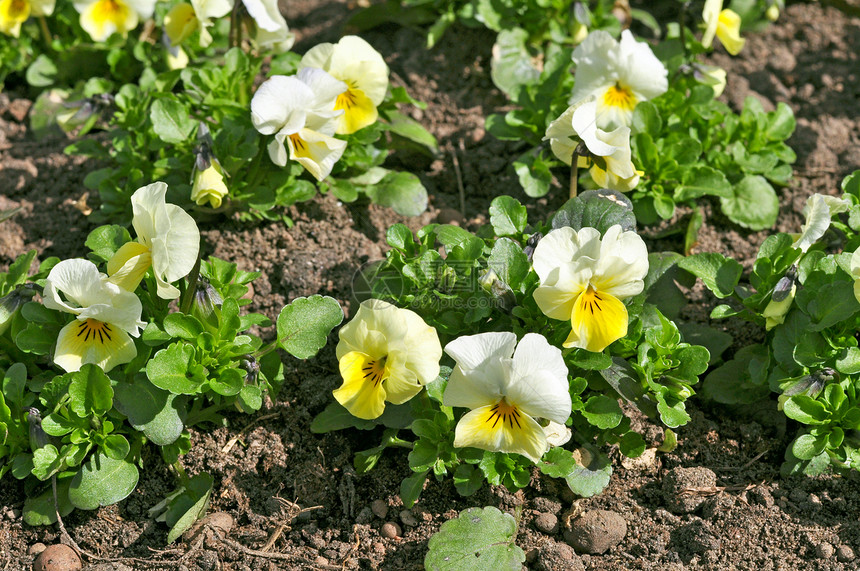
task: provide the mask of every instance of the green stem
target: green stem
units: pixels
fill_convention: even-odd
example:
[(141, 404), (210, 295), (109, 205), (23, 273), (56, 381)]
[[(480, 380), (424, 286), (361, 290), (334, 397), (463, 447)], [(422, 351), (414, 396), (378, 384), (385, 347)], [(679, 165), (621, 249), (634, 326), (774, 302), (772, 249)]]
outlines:
[(39, 16), (38, 18), (41, 34), (46, 45), (50, 50), (52, 41), (52, 35), (48, 27), (47, 21), (44, 16)]
[(584, 143), (585, 142), (580, 142), (574, 149), (571, 160), (571, 170), (569, 188), (569, 198), (574, 198), (577, 196), (578, 174), (578, 159), (582, 156), (588, 156), (588, 150)]
[(200, 271), (201, 260), (201, 256), (199, 253), (194, 266), (191, 271), (187, 276), (188, 284), (180, 304), (180, 311), (186, 314), (190, 313), (192, 304), (194, 299)]
[(214, 404), (200, 410), (191, 412), (186, 419), (185, 425), (188, 427), (198, 424), (205, 421), (213, 421), (220, 410), (226, 408), (227, 404)]
[(679, 36), (681, 44), (684, 61), (688, 61), (688, 53), (686, 43), (686, 28), (685, 24), (687, 11), (691, 2), (687, 1), (682, 3), (679, 15)]

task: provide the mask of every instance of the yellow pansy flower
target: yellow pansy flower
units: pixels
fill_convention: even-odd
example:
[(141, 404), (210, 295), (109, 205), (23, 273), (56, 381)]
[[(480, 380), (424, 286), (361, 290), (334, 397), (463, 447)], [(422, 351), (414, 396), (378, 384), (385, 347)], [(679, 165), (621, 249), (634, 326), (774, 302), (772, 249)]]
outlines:
[(714, 37), (718, 38), (729, 54), (736, 55), (740, 52), (744, 45), (746, 40), (740, 37), (741, 18), (737, 13), (729, 9), (722, 9), (723, 0), (706, 0), (702, 15), (706, 27), (702, 37), (702, 45), (707, 48), (711, 47)]

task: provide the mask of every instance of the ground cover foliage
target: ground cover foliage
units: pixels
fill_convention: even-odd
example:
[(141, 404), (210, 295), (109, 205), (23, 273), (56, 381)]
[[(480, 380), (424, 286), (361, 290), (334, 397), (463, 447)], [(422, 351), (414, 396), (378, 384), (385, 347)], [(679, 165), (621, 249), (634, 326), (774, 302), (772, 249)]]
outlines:
[[(523, 504), (527, 513), (520, 527), (520, 545), (543, 548), (538, 563), (533, 558), (532, 563), (546, 565), (554, 542), (547, 539), (547, 534), (537, 532), (529, 526), (529, 517), (535, 517), (540, 507), (551, 512), (539, 499), (569, 501), (563, 488), (540, 476), (535, 481), (537, 489), (510, 495), (498, 488), (491, 494), (484, 490), (473, 501), (459, 499), (449, 485), (430, 483), (423, 493), (416, 510), (413, 510), (414, 522), (407, 517), (402, 517), (406, 541), (380, 539), (374, 534), (384, 520), (367, 519), (368, 502), (362, 500), (368, 493), (391, 503), (390, 507), (395, 513), (401, 509), (395, 496), (398, 493), (398, 482), (409, 474), (403, 470), (403, 456), (398, 459), (396, 450), (389, 450), (380, 458), (380, 465), (375, 469), (380, 475), (355, 477), (349, 466), (352, 464), (352, 452), (365, 449), (366, 443), (359, 437), (329, 435), (321, 440), (320, 459), (301, 447), (315, 441), (307, 431), (309, 425), (280, 429), (260, 426), (245, 434), (257, 434), (251, 438), (257, 445), (252, 445), (243, 456), (234, 445), (227, 448), (240, 456), (236, 461), (216, 460), (218, 449), (227, 447), (230, 433), (216, 431), (215, 435), (199, 434), (204, 441), (199, 451), (189, 456), (187, 468), (193, 473), (220, 463), (225, 467), (221, 474), (232, 474), (219, 499), (217, 490), (213, 503), (227, 507), (242, 515), (240, 524), (248, 528), (245, 536), (239, 536), (246, 545), (253, 545), (253, 529), (268, 529), (265, 522), (287, 521), (277, 507), (280, 504), (266, 501), (265, 494), (251, 497), (247, 491), (256, 478), (270, 480), (275, 472), (300, 501), (303, 494), (311, 505), (312, 499), (325, 507), (318, 515), (308, 511), (299, 525), (296, 522), (288, 523), (292, 529), (278, 538), (281, 551), (293, 551), (297, 564), (314, 565), (308, 562), (314, 553), (336, 563), (341, 558), (359, 565), (361, 558), (366, 559), (365, 565), (377, 564), (403, 567), (423, 558), (423, 540), (442, 520), (448, 519), (453, 505), (457, 510), (471, 505), (500, 505), (502, 507)], [(802, 546), (792, 549), (789, 545), (778, 545), (783, 554), (792, 553), (801, 569), (804, 564), (812, 565), (815, 549), (826, 540), (834, 545), (853, 545), (853, 536), (844, 530), (840, 536), (833, 528), (829, 536), (826, 522), (838, 522), (851, 506), (851, 493), (843, 491), (852, 484), (829, 478), (811, 482), (804, 480), (775, 480), (782, 459), (781, 452), (794, 434), (790, 434), (785, 442), (768, 451), (763, 436), (780, 439), (778, 424), (772, 427), (763, 415), (744, 418), (750, 421), (719, 420), (724, 423), (717, 426), (717, 439), (710, 442), (708, 436), (713, 427), (705, 418), (721, 418), (720, 408), (708, 404), (698, 404), (705, 409), (693, 409), (693, 423), (684, 429), (678, 450), (659, 457), (664, 469), (681, 465), (713, 464), (713, 468), (719, 468), (722, 463), (743, 466), (760, 451), (768, 452), (758, 460), (765, 464), (749, 466), (737, 474), (717, 471), (721, 478), (720, 485), (749, 483), (754, 475), (765, 474), (769, 482), (762, 489), (749, 490), (753, 499), (750, 506), (739, 502), (732, 509), (726, 508), (730, 515), (725, 517), (707, 509), (699, 513), (706, 517), (704, 525), (686, 516), (674, 519), (656, 511), (665, 505), (671, 505), (668, 497), (655, 493), (654, 483), (660, 481), (661, 472), (618, 467), (607, 496), (599, 496), (585, 506), (606, 507), (623, 511), (626, 500), (628, 506), (637, 505), (646, 514), (637, 519), (626, 513), (631, 525), (636, 524), (639, 536), (635, 529), (620, 547), (605, 556), (590, 557), (589, 565), (610, 568), (626, 556), (638, 557), (640, 565), (647, 566), (651, 562), (673, 562), (673, 557), (693, 566), (719, 556), (709, 552), (713, 542), (710, 538), (721, 537), (721, 533), (714, 530), (736, 517), (732, 525), (738, 525), (738, 521), (761, 526), (768, 508), (767, 495), (762, 490), (777, 498), (776, 509), (784, 515), (778, 525), (799, 527), (791, 515), (803, 519), (816, 512), (819, 520), (806, 540), (809, 543), (805, 552)], [(310, 213), (302, 214), (300, 209), (290, 216), (295, 218), (297, 230), (282, 236), (271, 226), (263, 225), (247, 230), (236, 224), (233, 230), (240, 239), (263, 250), (274, 244), (278, 254), (285, 256), (286, 262), (262, 261), (255, 267), (271, 271), (255, 293), (271, 291), (274, 295), (265, 301), (258, 301), (264, 313), (271, 313), (277, 304), (298, 295), (308, 295), (322, 289), (346, 302), (354, 266), (345, 248), (331, 257), (331, 264), (321, 268), (312, 262), (316, 258), (308, 246), (330, 248), (341, 240), (333, 238), (334, 230), (328, 235), (320, 229), (320, 220), (326, 216), (333, 218), (330, 229), (340, 223), (346, 226), (358, 226), (359, 232), (354, 232), (354, 239), (368, 259), (379, 259), (383, 247), (382, 233), (390, 225), (390, 215), (371, 207), (367, 211), (354, 209), (344, 212), (331, 200), (314, 203)], [(853, 169), (842, 166), (839, 161), (841, 159), (850, 164), (852, 160), (851, 146), (854, 141), (836, 126), (831, 137), (803, 138), (798, 145), (801, 169), (815, 169), (816, 177), (804, 177), (804, 170), (798, 171), (797, 203), (793, 209), (785, 203), (785, 220), (778, 221), (780, 231), (797, 232), (803, 219), (798, 212), (813, 188), (809, 185), (828, 185), (826, 189), (817, 186), (813, 189), (831, 195), (838, 194), (838, 181)], [(432, 164), (425, 173), (425, 184), (436, 192), (431, 192), (433, 199), (439, 201), (437, 207), (458, 207), (459, 197), (455, 192), (445, 192), (446, 188), (455, 189), (458, 181), (454, 171), (460, 169), (460, 179), (469, 191), (467, 213), (471, 212), (474, 217), (485, 215), (496, 192), (486, 188), (486, 178), (478, 176), (493, 165), (473, 165), (468, 153), (459, 152), (455, 145), (453, 154)], [(329, 359), (328, 363), (312, 365), (310, 369), (293, 369), (281, 405), (273, 405), (280, 415), (275, 422), (291, 423), (293, 410), (308, 423), (310, 416), (324, 409), (330, 393), (327, 391), (337, 386), (336, 366), (332, 354), (323, 354), (322, 359)], [(720, 224), (706, 224), (695, 252), (706, 249), (708, 240), (727, 232), (730, 238), (712, 242), (716, 247), (710, 249), (737, 257), (747, 268), (754, 256), (752, 247), (743, 257), (735, 250), (745, 244), (758, 244), (765, 235), (739, 234), (736, 227), (729, 226), (708, 204), (703, 205), (707, 221), (716, 219)], [(334, 470), (322, 483), (314, 483), (307, 476), (296, 477), (283, 461), (264, 454), (259, 449), (271, 444), (275, 449), (290, 449), (295, 457), (303, 458), (310, 472), (316, 463)], [(243, 247), (223, 243), (223, 231), (203, 229), (203, 235), (214, 244), (215, 254), (233, 260)], [(438, 124), (435, 122), (432, 107), (423, 117), (440, 140), (464, 132), (463, 127), (450, 120)], [(725, 357), (728, 358), (751, 340), (762, 341), (762, 334), (742, 328), (737, 320), (726, 326), (735, 336), (735, 345)], [(839, 62), (844, 45), (839, 40), (822, 40), (812, 32), (820, 32), (822, 24), (808, 26), (804, 40), (821, 42), (820, 47), (832, 49), (831, 60)], [(808, 13), (805, 6), (792, 7), (788, 13), (808, 24), (809, 21), (844, 21), (838, 12)], [(432, 62), (433, 53), (406, 52), (405, 46), (410, 40), (409, 31), (398, 31), (393, 40), (380, 33), (379, 42), (404, 42), (401, 50), (391, 50), (398, 57), (426, 58)], [(452, 218), (471, 229), (478, 228), (476, 223), (459, 219), (452, 213), (434, 211), (418, 222), (402, 220), (416, 231), (427, 221), (449, 222)], [(517, 150), (513, 144), (493, 147), (489, 137), (475, 141), (472, 131), (465, 146), (476, 154), (493, 149), (515, 155)], [(799, 112), (801, 128), (816, 133), (833, 126), (830, 116), (820, 121), (811, 110), (805, 115)], [(142, 494), (120, 505), (120, 512), (107, 512), (105, 516), (109, 522), (112, 514), (141, 514), (147, 499)], [(660, 444), (664, 438), (653, 431), (658, 428), (633, 413), (630, 414), (636, 423), (645, 423), (637, 427), (645, 435), (649, 447)], [(655, 527), (666, 531), (669, 538), (662, 542), (669, 549), (651, 549), (656, 542), (640, 535), (647, 525), (660, 524)], [(475, 60), (474, 54), (462, 53), (459, 57), (446, 51), (449, 60), (468, 62), (466, 75), (474, 78), (477, 74), (472, 69), (482, 63), (487, 64), (487, 53)], [(560, 201), (539, 202), (531, 208), (537, 211), (537, 220), (544, 219), (561, 205)], [(829, 513), (822, 513), (809, 493), (813, 493), (816, 500), (824, 496), (820, 491), (827, 491), (826, 497), (836, 498)], [(845, 86), (848, 79), (839, 80), (828, 74), (834, 92), (843, 94), (850, 102), (852, 93)], [(765, 103), (770, 103), (784, 96), (776, 86), (764, 85), (756, 90), (765, 92)], [(691, 322), (704, 323), (705, 316), (689, 305), (678, 313)], [(84, 253), (67, 242), (50, 246), (59, 255), (82, 255)], [(505, 100), (491, 90), (486, 79), (477, 78), (472, 86), (477, 93), (481, 93), (478, 88), (483, 87), (501, 106)], [(518, 180), (506, 172), (500, 173), (498, 186), (508, 185), (514, 195)], [(264, 560), (233, 549), (233, 557), (244, 559), (249, 566), (259, 565)], [(681, 548), (685, 535), (696, 536), (706, 548)], [(224, 558), (230, 558), (229, 545), (215, 543), (209, 550)], [(663, 241), (655, 243), (668, 249), (679, 249), (677, 237), (662, 238)], [(726, 98), (739, 112), (744, 92), (740, 90), (740, 95), (729, 93)], [(145, 551), (133, 551), (144, 544), (139, 542), (122, 548), (128, 554), (142, 555)], [(478, 94), (466, 92), (458, 93), (465, 103), (475, 103)], [(355, 553), (347, 549), (354, 534), (363, 544)], [(149, 482), (152, 490), (169, 485), (170, 478), (162, 477), (160, 482)], [(327, 379), (327, 388), (320, 390), (312, 379), (303, 378), (310, 374), (316, 379)], [(401, 68), (402, 76), (421, 85), (422, 79)], [(35, 183), (22, 174), (23, 192)], [(77, 215), (70, 199), (67, 209), (73, 221)], [(640, 485), (637, 492), (624, 491), (633, 481)], [(157, 530), (149, 531), (150, 545), (158, 545), (155, 535)], [(230, 420), (238, 426), (243, 426), (247, 419), (239, 417)], [(78, 231), (86, 235), (91, 228), (77, 224)], [(751, 554), (760, 558), (754, 561), (770, 561), (772, 556)], [(837, 567), (841, 563), (834, 558), (823, 564)], [(792, 53), (796, 60), (802, 51), (797, 45)], [(292, 410), (289, 413), (277, 408), (287, 403)], [(301, 267), (306, 273), (297, 277), (295, 267)], [(517, 195), (523, 204), (529, 204), (528, 197)], [(14, 138), (16, 126), (13, 120), (9, 128)], [(806, 496), (791, 495), (795, 490), (802, 490)], [(298, 230), (305, 229), (307, 236), (300, 236)], [(652, 231), (652, 236), (658, 237), (659, 228)], [(723, 496), (731, 496), (732, 489), (726, 490)], [(726, 536), (723, 541), (740, 541)], [(771, 49), (763, 42), (759, 49)], [(336, 490), (336, 499), (330, 497), (331, 491)], [(15, 167), (26, 173), (24, 165)], [(243, 486), (234, 483), (237, 479), (244, 482)], [(308, 45), (315, 43), (315, 39), (308, 39)], [(10, 251), (10, 258), (20, 252)], [(32, 210), (31, 217), (41, 215)], [(704, 457), (714, 462), (701, 462)], [(330, 39), (337, 40), (335, 31)], [(457, 166), (450, 157), (456, 156)], [(96, 521), (91, 518), (83, 518), (88, 522)], [(643, 548), (649, 551), (637, 554)], [(478, 126), (480, 119), (471, 124)], [(431, 78), (439, 82), (440, 76)], [(78, 206), (86, 207), (86, 201)], [(393, 513), (388, 519), (396, 519)], [(561, 535), (553, 536), (560, 541)], [(74, 515), (70, 521), (77, 522)], [(73, 196), (76, 201), (80, 194)], [(733, 240), (737, 236), (744, 239)]]

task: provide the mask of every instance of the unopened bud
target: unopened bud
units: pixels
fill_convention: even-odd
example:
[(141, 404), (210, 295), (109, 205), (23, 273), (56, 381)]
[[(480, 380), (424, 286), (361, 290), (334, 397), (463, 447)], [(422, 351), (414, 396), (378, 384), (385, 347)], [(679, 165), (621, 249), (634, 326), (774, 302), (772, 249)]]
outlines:
[(33, 297), (36, 292), (34, 288), (34, 284), (26, 284), (15, 289), (5, 296), (0, 299), (0, 335), (4, 334), (10, 326), (15, 316), (22, 306)]
[(42, 418), (39, 410), (35, 408), (30, 408), (25, 411), (27, 413), (29, 426), (29, 438), (31, 450), (34, 451), (43, 447), (49, 443), (49, 437), (42, 428)]
[(198, 276), (191, 308), (191, 314), (209, 328), (217, 330), (219, 328), (220, 314), (220, 305), (224, 302), (218, 292), (204, 276)]
[(247, 384), (256, 384), (257, 378), (260, 370), (259, 363), (253, 355), (244, 355), (240, 361), (240, 367), (246, 371), (245, 382)]
[(531, 235), (527, 241), (524, 252), (527, 256), (528, 260), (531, 261), (535, 249), (537, 245), (543, 236), (541, 232), (537, 232)]

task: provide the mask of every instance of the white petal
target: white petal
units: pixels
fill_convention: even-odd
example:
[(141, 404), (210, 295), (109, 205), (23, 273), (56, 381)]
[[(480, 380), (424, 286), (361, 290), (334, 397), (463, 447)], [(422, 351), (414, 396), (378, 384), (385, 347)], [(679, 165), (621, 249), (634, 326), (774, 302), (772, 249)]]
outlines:
[(293, 76), (283, 76), (277, 75), (268, 79), (258, 88), (251, 101), (251, 109), (252, 121), (256, 129), (263, 134), (272, 134), (286, 129), (288, 134), (296, 132), (305, 125), (307, 111), (314, 99), (314, 94), (311, 88), (305, 83)]
[(620, 178), (626, 179), (635, 176), (635, 168), (631, 160), (630, 137), (630, 131), (629, 127), (621, 126), (610, 132), (606, 132), (598, 129), (595, 136), (602, 142), (610, 146), (614, 149), (612, 153), (605, 156), (607, 171), (614, 174)]
[[(87, 260), (81, 259), (68, 259), (60, 262), (53, 267), (47, 276), (44, 291), (43, 302), (46, 308), (76, 314), (80, 314), (80, 308), (105, 300), (98, 295), (102, 288), (101, 283), (101, 276), (95, 264)], [(66, 301), (60, 296), (59, 292), (65, 295)]]
[(619, 299), (623, 299), (639, 293), (644, 289), (644, 278), (648, 271), (649, 266), (647, 249), (642, 238), (634, 231), (623, 231), (619, 225), (614, 225), (607, 230), (602, 240), (600, 257), (592, 282), (598, 290), (613, 295)]
[(706, 0), (703, 8), (702, 17), (706, 27), (701, 40), (701, 44), (706, 48), (711, 47), (718, 25), (719, 15), (722, 9), (723, 0)]
[(296, 77), (307, 85), (312, 91), (314, 95), (310, 106), (314, 113), (326, 115), (325, 114), (332, 113), (328, 117), (340, 114), (334, 111), (335, 103), (338, 95), (347, 90), (347, 86), (344, 82), (334, 78), (324, 70), (316, 68), (303, 68), (297, 73)]
[(278, 9), (277, 0), (242, 0), (244, 5), (247, 10), (249, 15), (254, 19), (258, 27), (269, 32), (274, 32), (282, 28), (286, 30), (286, 22)]
[(327, 70), (330, 68), (330, 61), (334, 48), (334, 44), (330, 43), (322, 43), (313, 47), (306, 52), (300, 61), (299, 65), (299, 69), (307, 67), (316, 68)]
[(552, 270), (577, 259), (584, 259), (597, 260), (600, 253), (600, 234), (598, 230), (589, 227), (583, 228), (578, 232), (570, 227), (563, 227), (551, 231), (539, 241), (535, 249), (532, 260), (534, 269), (542, 281), (546, 280)]
[(806, 220), (801, 229), (801, 234), (797, 240), (791, 246), (799, 249), (805, 253), (817, 240), (821, 238), (830, 226), (832, 216), (830, 208), (827, 202), (821, 194), (815, 194), (810, 196), (803, 210)]
[(133, 219), (132, 223), (139, 241), (151, 249), (151, 241), (157, 232), (155, 220), (163, 210), (165, 203), (165, 198), (168, 187), (166, 183), (159, 181), (138, 189), (131, 197), (133, 212)]
[(388, 81), (389, 69), (381, 54), (363, 39), (357, 36), (345, 36), (338, 42), (332, 54), (328, 71), (335, 77), (362, 91), (377, 106), (383, 101), (388, 87)]
[(343, 154), (347, 142), (309, 129), (304, 128), (299, 131), (298, 135), (303, 144), (303, 149), (297, 149), (291, 138), (287, 139), (290, 152), (290, 159), (295, 160), (304, 166), (318, 181), (322, 181), (330, 174), (333, 167)]
[(601, 130), (598, 134), (597, 115), (597, 103), (593, 99), (585, 103), (575, 110), (572, 119), (572, 123), (573, 127), (590, 152), (598, 156), (605, 157), (611, 155), (617, 151), (617, 147), (606, 143), (600, 138), (606, 134)]
[(510, 332), (490, 332), (469, 336), (462, 336), (447, 344), (444, 350), (455, 360), (456, 365), (449, 379), (443, 398), (443, 403), (447, 406), (474, 408), (497, 402), (503, 397), (507, 374), (505, 370), (510, 366), (510, 359), (516, 344), (516, 335)]
[(623, 30), (620, 45), (620, 64), (622, 68), (619, 72), (619, 78), (626, 87), (630, 88), (639, 100), (648, 100), (656, 98), (666, 92), (668, 88), (667, 70), (661, 61), (656, 57), (648, 44), (636, 41), (629, 30)]
[(157, 221), (156, 236), (153, 240), (151, 253), (153, 268), (156, 275), (162, 277), (168, 282), (173, 282), (188, 275), (198, 258), (200, 240), (199, 231), (193, 218), (180, 207), (172, 204), (165, 204), (164, 213)]
[(85, 333), (88, 328), (84, 321), (74, 320), (60, 331), (54, 356), (54, 363), (68, 372), (78, 371), (85, 364), (94, 364), (100, 367), (106, 372), (118, 365), (130, 362), (137, 354), (136, 347), (130, 337), (123, 330), (112, 328), (108, 325), (108, 338), (103, 334), (99, 339), (94, 335), (86, 335), (86, 341), (81, 334), (83, 328)]
[(572, 59), (576, 63), (575, 82), (570, 101), (575, 102), (592, 94), (599, 90), (604, 90), (610, 86), (615, 84), (618, 79), (615, 71), (619, 48), (618, 44), (610, 34), (603, 30), (594, 30), (586, 38), (573, 52)]
[(218, 19), (228, 14), (233, 8), (234, 4), (234, 0), (190, 0), (196, 15), (202, 21), (206, 21), (210, 19)]
[(507, 393), (507, 400), (531, 416), (545, 418), (561, 423), (565, 422), (570, 415), (571, 409), (571, 399), (569, 394), (568, 369), (564, 362), (560, 349), (549, 344), (541, 334), (529, 333), (521, 340), (514, 355)]

